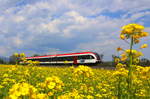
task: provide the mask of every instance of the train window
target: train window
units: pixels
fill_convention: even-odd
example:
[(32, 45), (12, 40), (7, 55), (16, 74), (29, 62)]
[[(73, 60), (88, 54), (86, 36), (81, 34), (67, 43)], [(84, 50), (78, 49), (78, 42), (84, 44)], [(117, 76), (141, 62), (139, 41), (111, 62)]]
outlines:
[(32, 61), (39, 61), (39, 59), (32, 59)]
[(73, 57), (71, 56), (67, 57), (59, 57), (58, 60), (61, 61), (73, 61)]
[(68, 58), (67, 57), (63, 57), (63, 61), (68, 61)]
[(83, 56), (78, 56), (78, 59), (94, 59), (94, 57), (90, 55), (81, 55)]
[(83, 59), (83, 57), (82, 56), (78, 56), (78, 59)]
[(95, 58), (91, 55), (89, 55), (90, 59), (94, 59)]
[(42, 60), (47, 62), (51, 59), (49, 58), (43, 58), (44, 59)]
[(44, 62), (43, 61), (43, 59), (36, 59), (36, 61)]
[(33, 61), (37, 61), (37, 59), (27, 59)]
[(53, 57), (55, 58), (51, 58), (50, 61), (73, 61), (73, 57)]
[(68, 56), (70, 57), (67, 57), (67, 61), (73, 61), (73, 57), (72, 56)]
[(68, 61), (70, 59), (67, 57), (62, 57), (62, 61)]
[(31, 60), (32, 61), (35, 59), (27, 59), (29, 62)]
[(96, 56), (99, 61), (100, 59), (100, 58), (99, 54), (95, 53)]
[(50, 58), (41, 58), (37, 59), (34, 59), (34, 61), (46, 62), (50, 60)]
[(64, 59), (64, 57), (57, 57), (57, 61), (63, 61)]
[(35, 61), (35, 59), (34, 59), (30, 59), (28, 60)]
[(57, 61), (57, 57), (53, 57), (52, 59), (51, 57), (51, 61)]

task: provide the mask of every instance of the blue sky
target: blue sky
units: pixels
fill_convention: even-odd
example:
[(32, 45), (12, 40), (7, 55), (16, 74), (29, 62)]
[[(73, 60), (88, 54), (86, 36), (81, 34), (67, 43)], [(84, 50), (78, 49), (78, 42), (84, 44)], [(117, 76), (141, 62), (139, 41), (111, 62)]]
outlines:
[[(100, 54), (104, 54), (104, 60), (111, 60), (111, 54), (119, 55), (116, 51), (116, 47), (120, 46), (127, 49), (129, 45), (123, 41), (119, 40), (119, 36), (122, 26), (131, 23), (137, 23), (145, 26), (145, 31), (150, 33), (150, 0), (0, 0), (0, 40), (1, 38), (0, 45), (0, 56), (9, 56), (16, 52), (20, 53), (23, 52), (29, 56), (35, 54), (48, 54), (65, 53), (85, 51), (92, 51), (96, 52)], [(142, 39), (140, 44), (134, 47), (137, 48), (144, 43), (148, 43), (150, 46), (150, 36)], [(145, 55), (145, 57), (150, 59), (150, 47), (142, 50)]]

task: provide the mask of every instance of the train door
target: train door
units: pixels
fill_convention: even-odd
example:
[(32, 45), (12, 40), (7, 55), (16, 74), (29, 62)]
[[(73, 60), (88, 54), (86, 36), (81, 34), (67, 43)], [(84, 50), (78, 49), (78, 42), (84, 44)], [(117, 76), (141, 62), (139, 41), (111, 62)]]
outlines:
[(73, 56), (73, 64), (76, 65), (77, 63), (77, 56)]

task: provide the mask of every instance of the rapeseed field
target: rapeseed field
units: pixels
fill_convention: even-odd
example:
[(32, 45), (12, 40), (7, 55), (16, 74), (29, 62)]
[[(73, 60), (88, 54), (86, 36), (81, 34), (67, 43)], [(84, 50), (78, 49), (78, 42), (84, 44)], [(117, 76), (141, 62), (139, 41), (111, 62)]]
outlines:
[[(118, 99), (118, 97), (120, 97), (124, 99), (127, 99), (129, 94), (128, 87), (128, 73), (129, 71), (125, 69), (120, 67), (115, 70), (93, 69), (89, 67), (81, 65), (75, 68), (76, 67), (43, 67), (31, 66), (11, 65), (0, 65), (0, 98), (3, 99)], [(148, 98), (150, 94), (150, 67), (146, 67), (136, 66), (133, 74), (132, 93), (132, 98), (144, 99), (148, 99)]]

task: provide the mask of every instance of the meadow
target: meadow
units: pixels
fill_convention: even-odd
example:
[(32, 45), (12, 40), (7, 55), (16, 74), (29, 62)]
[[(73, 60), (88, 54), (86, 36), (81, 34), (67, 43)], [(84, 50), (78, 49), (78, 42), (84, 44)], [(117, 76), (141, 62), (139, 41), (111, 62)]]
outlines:
[(132, 89), (132, 95), (131, 93), (129, 94), (133, 96), (129, 96), (128, 85), (128, 70), (127, 70), (123, 68), (120, 69), (119, 64), (116, 70), (94, 69), (91, 68), (86, 66), (81, 65), (77, 67), (76, 68), (72, 66), (70, 67), (44, 67), (32, 66), (10, 65), (0, 65), (0, 98), (3, 99), (117, 99), (119, 98), (126, 99), (130, 97), (138, 99), (146, 99), (150, 98), (150, 67), (146, 67), (136, 66), (135, 68)]

